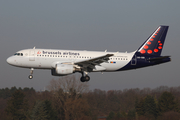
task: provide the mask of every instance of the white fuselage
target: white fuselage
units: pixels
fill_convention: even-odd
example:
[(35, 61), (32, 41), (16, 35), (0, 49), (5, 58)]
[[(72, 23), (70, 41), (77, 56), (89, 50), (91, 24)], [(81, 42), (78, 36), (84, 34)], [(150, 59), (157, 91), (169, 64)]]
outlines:
[(88, 51), (67, 50), (63, 50), (47, 49), (26, 49), (24, 50), (18, 51), (15, 55), (8, 58), (7, 61), (10, 64), (14, 66), (27, 68), (46, 69), (50, 69), (55, 68), (55, 65), (61, 63), (72, 63), (72, 64), (80, 61), (87, 60), (101, 56), (108, 54), (114, 54), (114, 56), (111, 56), (107, 62), (104, 62), (99, 65), (104, 68), (106, 68), (102, 70), (97, 68), (98, 69), (93, 71), (116, 71), (121, 68), (128, 64), (131, 60), (135, 52), (127, 53), (104, 52)]

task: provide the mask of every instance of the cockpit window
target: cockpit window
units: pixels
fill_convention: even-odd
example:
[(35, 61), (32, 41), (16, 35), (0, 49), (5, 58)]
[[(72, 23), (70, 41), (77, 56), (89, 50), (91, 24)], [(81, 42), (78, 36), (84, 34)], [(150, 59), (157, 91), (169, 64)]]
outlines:
[(13, 55), (18, 56), (23, 56), (23, 53), (16, 53)]

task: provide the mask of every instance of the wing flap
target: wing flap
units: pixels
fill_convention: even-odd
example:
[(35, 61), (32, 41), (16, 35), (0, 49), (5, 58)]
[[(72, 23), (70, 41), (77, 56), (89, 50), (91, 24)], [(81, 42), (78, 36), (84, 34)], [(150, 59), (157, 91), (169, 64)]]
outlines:
[(113, 54), (108, 54), (101, 56), (90, 59), (85, 60), (76, 62), (73, 64), (80, 66), (84, 68), (87, 68), (94, 69), (96, 65), (100, 65), (101, 63), (106, 62), (110, 59), (108, 58), (115, 55)]

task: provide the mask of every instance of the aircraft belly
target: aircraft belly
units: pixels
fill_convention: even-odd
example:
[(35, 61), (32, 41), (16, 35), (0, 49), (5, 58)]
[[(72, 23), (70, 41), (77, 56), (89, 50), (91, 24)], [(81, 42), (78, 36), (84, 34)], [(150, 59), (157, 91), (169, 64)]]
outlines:
[(52, 68), (51, 65), (54, 61), (53, 59), (46, 59), (42, 58), (42, 59), (37, 61), (37, 65), (39, 69), (51, 69)]
[(45, 69), (51, 69), (51, 64), (52, 62), (48, 60), (36, 58), (34, 61), (29, 61), (29, 58), (27, 57), (23, 57), (25, 58), (18, 58), (13, 61), (15, 61), (14, 66), (16, 66), (26, 68), (30, 68)]
[(25, 67), (25, 68), (30, 66), (29, 63), (29, 58), (27, 57), (14, 57), (14, 59), (12, 65), (19, 67)]

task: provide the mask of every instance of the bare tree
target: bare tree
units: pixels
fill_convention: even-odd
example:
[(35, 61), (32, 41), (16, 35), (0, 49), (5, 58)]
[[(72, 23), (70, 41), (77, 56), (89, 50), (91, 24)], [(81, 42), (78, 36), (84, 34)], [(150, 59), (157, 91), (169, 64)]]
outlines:
[(53, 102), (52, 102), (55, 108), (58, 112), (58, 118), (67, 120), (70, 119), (80, 119), (85, 116), (87, 116), (87, 111), (88, 113), (89, 107), (87, 101), (83, 96), (83, 93), (88, 92), (89, 88), (88, 90), (89, 86), (88, 83), (82, 83), (78, 78), (77, 80), (75, 75), (71, 75), (73, 76), (68, 76), (62, 77), (57, 80), (54, 80), (54, 79), (50, 81), (50, 85), (48, 87), (52, 94)]
[(54, 79), (50, 81), (50, 85), (48, 87), (49, 90), (52, 91), (56, 91), (60, 89), (64, 90), (62, 91), (68, 93), (69, 91), (70, 93), (72, 89), (79, 93), (87, 92), (89, 89), (88, 90), (89, 86), (87, 82), (84, 83), (82, 82), (76, 78), (78, 76), (72, 75), (68, 75), (70, 76), (61, 77), (57, 80), (54, 80)]

